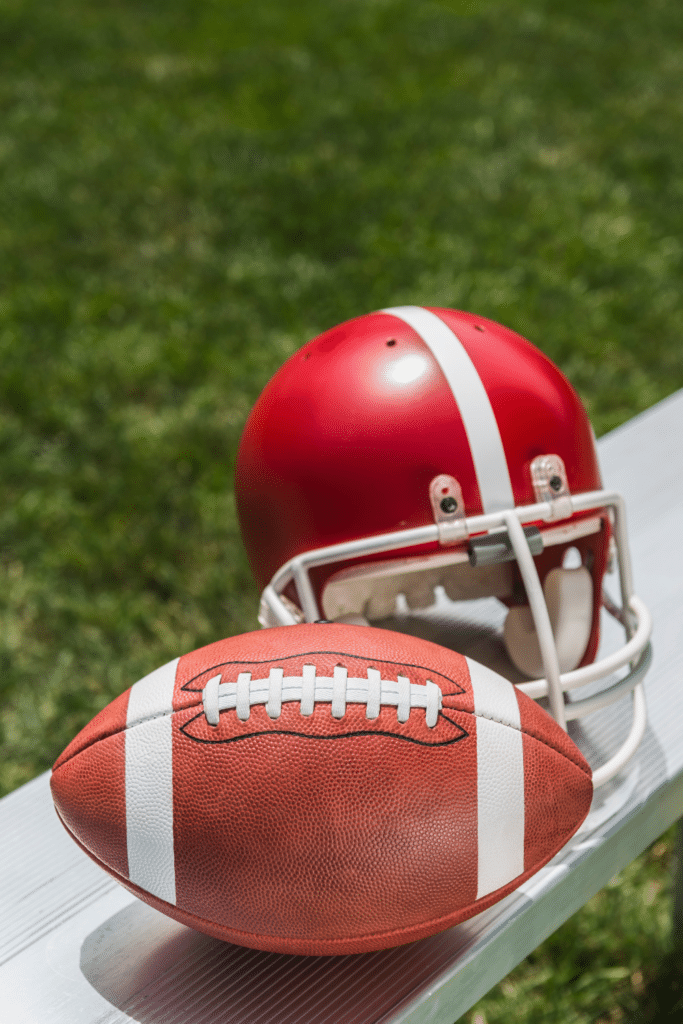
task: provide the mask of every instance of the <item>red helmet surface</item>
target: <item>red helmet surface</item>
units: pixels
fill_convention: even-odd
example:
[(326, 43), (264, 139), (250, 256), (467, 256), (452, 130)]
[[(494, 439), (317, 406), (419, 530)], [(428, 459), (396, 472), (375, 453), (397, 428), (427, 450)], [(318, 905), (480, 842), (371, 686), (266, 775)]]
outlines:
[[(509, 608), (504, 640), (511, 659), (524, 676), (572, 674), (595, 661), (599, 640), (603, 577), (615, 526), (624, 607), (631, 599), (630, 571), (617, 498), (603, 491), (592, 428), (578, 395), (561, 371), (537, 347), (506, 327), (473, 314), (446, 309), (407, 306), (360, 316), (325, 332), (296, 352), (269, 381), (246, 422), (236, 466), (236, 494), (240, 525), (254, 575), (264, 593), (261, 621), (268, 625), (321, 618), (350, 621), (377, 620), (390, 615), (400, 592), (412, 608), (426, 606), (437, 585), (452, 599), (495, 595)], [(512, 512), (523, 527), (534, 562), (525, 574), (506, 516)], [(545, 643), (538, 620), (541, 603), (555, 638)], [(648, 624), (635, 612), (630, 635)], [(645, 649), (648, 629), (642, 628), (639, 651)]]
[[(264, 588), (279, 567), (300, 552), (367, 536), (434, 523), (428, 485), (439, 474), (449, 474), (460, 483), (467, 516), (535, 502), (529, 466), (535, 457), (551, 452), (563, 458), (571, 493), (597, 490), (602, 487), (590, 422), (578, 396), (564, 375), (544, 354), (518, 334), (490, 320), (453, 310), (430, 310), (451, 329), (478, 376), (484, 395), (471, 394), (472, 381), (466, 379), (462, 367), (454, 366), (466, 395), (457, 395), (439, 359), (414, 327), (390, 312), (379, 312), (353, 319), (319, 335), (292, 356), (265, 387), (246, 424), (236, 465), (236, 491), (241, 528), (256, 581)], [(481, 401), (487, 398), (495, 423), (488, 422)], [(462, 414), (469, 391), (473, 417)], [(477, 443), (489, 452), (475, 462)]]

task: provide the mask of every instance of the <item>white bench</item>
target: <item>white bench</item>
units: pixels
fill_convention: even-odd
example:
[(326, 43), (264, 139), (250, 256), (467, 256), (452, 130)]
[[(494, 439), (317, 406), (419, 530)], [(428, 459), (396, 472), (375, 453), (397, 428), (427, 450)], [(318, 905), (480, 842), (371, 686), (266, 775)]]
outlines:
[[(451, 1024), (683, 813), (683, 391), (599, 441), (605, 483), (625, 495), (637, 593), (646, 601), (654, 617), (654, 664), (645, 682), (650, 725), (639, 753), (593, 811), (587, 825), (558, 857), (514, 894), (484, 914), (449, 931), (411, 945), (372, 954), (334, 958), (306, 958), (262, 953), (214, 941), (171, 921), (134, 899), (84, 856), (61, 828), (52, 809), (46, 774), (0, 801), (0, 984), (3, 995), (2, 1017), (10, 1024), (114, 1024), (131, 1021), (147, 1024), (382, 1024), (428, 1021), (432, 1024)], [(600, 724), (577, 734), (580, 744), (599, 756), (610, 752), (628, 727), (630, 703), (627, 699), (604, 712)]]

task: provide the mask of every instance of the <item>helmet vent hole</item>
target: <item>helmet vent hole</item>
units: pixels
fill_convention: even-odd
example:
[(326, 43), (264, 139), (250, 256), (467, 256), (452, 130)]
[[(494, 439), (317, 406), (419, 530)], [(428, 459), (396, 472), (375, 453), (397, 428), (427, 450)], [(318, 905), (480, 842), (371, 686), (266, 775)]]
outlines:
[(582, 556), (578, 549), (574, 546), (568, 548), (564, 554), (562, 564), (563, 568), (568, 569), (575, 569), (581, 567), (582, 563)]
[(387, 347), (392, 347), (396, 345), (396, 341), (395, 339), (391, 339), (386, 342)]

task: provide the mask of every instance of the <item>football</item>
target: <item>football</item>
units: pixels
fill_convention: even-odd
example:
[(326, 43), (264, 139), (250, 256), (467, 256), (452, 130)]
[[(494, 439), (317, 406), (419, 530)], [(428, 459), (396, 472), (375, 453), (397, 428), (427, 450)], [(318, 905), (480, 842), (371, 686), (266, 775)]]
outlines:
[(268, 951), (320, 955), (360, 953), (413, 941), (460, 923), (510, 893), (561, 849), (586, 817), (593, 793), (591, 770), (576, 746), (544, 710), (490, 669), (428, 641), (371, 627), (320, 623), (272, 628), (219, 641), (172, 661), (140, 680), (96, 716), (69, 745), (54, 766), (50, 785), (60, 819), (80, 847), (133, 894), (182, 923), (223, 940)]

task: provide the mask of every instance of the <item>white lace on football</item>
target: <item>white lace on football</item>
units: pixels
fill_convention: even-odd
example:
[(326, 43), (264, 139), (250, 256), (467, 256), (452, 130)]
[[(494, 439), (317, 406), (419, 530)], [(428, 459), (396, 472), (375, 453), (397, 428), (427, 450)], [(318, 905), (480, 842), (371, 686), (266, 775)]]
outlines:
[(252, 679), (251, 672), (240, 673), (236, 682), (222, 682), (220, 673), (209, 680), (203, 690), (203, 706), (207, 721), (212, 726), (218, 726), (220, 711), (235, 709), (239, 721), (249, 720), (251, 707), (264, 704), (269, 718), (276, 719), (280, 716), (283, 703), (295, 702), (300, 704), (300, 712), (305, 718), (313, 714), (315, 704), (326, 703), (331, 704), (331, 715), (338, 720), (345, 715), (347, 704), (365, 704), (367, 720), (378, 718), (382, 706), (396, 706), (398, 722), (406, 722), (413, 708), (424, 708), (426, 725), (431, 728), (436, 726), (442, 703), (442, 691), (434, 682), (412, 683), (408, 677), (399, 675), (395, 680), (383, 679), (379, 670), (368, 668), (366, 677), (349, 677), (347, 667), (335, 666), (333, 676), (317, 676), (315, 665), (303, 665), (302, 676), (285, 676), (283, 668), (272, 668), (267, 678)]

